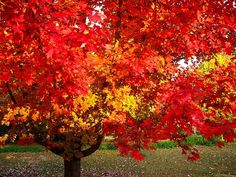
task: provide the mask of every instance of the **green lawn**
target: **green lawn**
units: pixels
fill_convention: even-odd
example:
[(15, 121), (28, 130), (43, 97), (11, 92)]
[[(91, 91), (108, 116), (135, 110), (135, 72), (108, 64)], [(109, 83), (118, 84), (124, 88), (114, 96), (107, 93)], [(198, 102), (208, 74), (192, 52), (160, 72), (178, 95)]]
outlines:
[[(145, 160), (138, 162), (131, 159), (120, 156), (117, 150), (99, 150), (92, 155), (82, 160), (82, 173), (84, 177), (107, 177), (111, 176), (116, 177), (214, 177), (236, 177), (236, 144), (230, 144), (232, 145), (227, 145), (223, 148), (203, 146), (197, 146), (201, 153), (201, 160), (194, 162), (187, 162), (185, 156), (181, 155), (181, 150), (177, 148), (165, 149), (159, 149), (155, 151), (145, 151)], [(11, 177), (9, 176), (20, 177), (63, 177), (63, 162), (61, 158), (49, 152), (28, 153), (0, 153), (0, 176)]]
[[(23, 146), (12, 144), (1, 147), (0, 145), (0, 153), (5, 152), (42, 152), (46, 149), (45, 148), (41, 146), (36, 144), (34, 145)], [(203, 136), (199, 135), (195, 135), (187, 138), (187, 144), (192, 145), (199, 145), (210, 146), (214, 146), (219, 139), (215, 138), (214, 138), (210, 140), (206, 140)], [(154, 144), (153, 146), (157, 148), (168, 148), (166, 149), (177, 147), (177, 143), (172, 141), (167, 140), (163, 140), (158, 143)], [(114, 144), (113, 145), (110, 141), (112, 138), (108, 136), (109, 137), (105, 137), (105, 139), (101, 145), (100, 144), (99, 150), (115, 150), (117, 149)]]

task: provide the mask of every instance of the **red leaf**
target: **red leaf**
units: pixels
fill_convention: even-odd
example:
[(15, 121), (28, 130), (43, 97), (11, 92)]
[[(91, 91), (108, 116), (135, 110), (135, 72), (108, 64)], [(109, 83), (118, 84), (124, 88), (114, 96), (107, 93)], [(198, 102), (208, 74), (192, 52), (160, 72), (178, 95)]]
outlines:
[(217, 142), (217, 146), (221, 148), (225, 145), (224, 144), (223, 142)]
[(46, 54), (46, 55), (48, 59), (52, 58), (54, 51), (54, 49), (52, 47)]

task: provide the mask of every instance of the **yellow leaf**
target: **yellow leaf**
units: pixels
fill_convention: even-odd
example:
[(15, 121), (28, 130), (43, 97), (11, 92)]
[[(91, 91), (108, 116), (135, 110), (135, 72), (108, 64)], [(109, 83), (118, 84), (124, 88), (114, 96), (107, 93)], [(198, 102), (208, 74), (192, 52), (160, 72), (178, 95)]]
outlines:
[(154, 10), (156, 6), (155, 3), (152, 3), (151, 8)]
[(75, 126), (74, 122), (73, 124), (72, 122), (70, 125), (71, 128), (74, 128)]
[(85, 35), (89, 34), (89, 32), (90, 31), (86, 30), (82, 33)]
[(38, 119), (39, 113), (40, 112), (37, 112), (32, 115), (32, 119), (35, 121)]
[(78, 117), (76, 113), (74, 112), (72, 112), (72, 116), (74, 121), (76, 122), (78, 119)]
[(119, 45), (119, 40), (117, 40), (115, 44), (114, 49), (118, 49)]
[(114, 108), (118, 111), (121, 111), (122, 109), (122, 103), (118, 101), (113, 101), (112, 104)]
[(0, 136), (0, 145), (4, 145), (8, 137), (8, 135), (6, 134), (2, 135), (4, 136)]

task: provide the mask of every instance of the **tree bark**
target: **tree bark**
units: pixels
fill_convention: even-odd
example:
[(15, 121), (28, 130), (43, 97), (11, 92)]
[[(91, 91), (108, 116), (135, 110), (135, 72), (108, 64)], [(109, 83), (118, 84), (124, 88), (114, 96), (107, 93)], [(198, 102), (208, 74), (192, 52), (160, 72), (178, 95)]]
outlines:
[(81, 177), (81, 159), (74, 159), (76, 158), (69, 160), (71, 161), (64, 160), (64, 177)]

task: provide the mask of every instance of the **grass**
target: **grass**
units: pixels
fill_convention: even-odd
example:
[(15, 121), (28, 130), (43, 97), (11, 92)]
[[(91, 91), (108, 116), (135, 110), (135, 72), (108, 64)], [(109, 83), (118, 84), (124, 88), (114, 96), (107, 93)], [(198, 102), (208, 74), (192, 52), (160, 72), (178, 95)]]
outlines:
[[(2, 147), (0, 147), (0, 153), (3, 152), (42, 152), (45, 150), (43, 146), (38, 145), (22, 146), (12, 144)], [(207, 140), (203, 137), (199, 135), (194, 135), (196, 136), (191, 136), (187, 138), (187, 144), (192, 145), (198, 145), (211, 146), (215, 145), (215, 144), (218, 139), (216, 138), (210, 139), (212, 140)], [(177, 143), (172, 141), (167, 140), (165, 141), (161, 141), (158, 143), (154, 144), (154, 147), (159, 148), (168, 148), (166, 149), (177, 147)], [(115, 150), (117, 149), (115, 145), (111, 143), (110, 144), (111, 139), (110, 137), (106, 137), (105, 141), (102, 143), (99, 149), (100, 150)]]
[[(155, 151), (144, 151), (145, 157), (144, 161), (137, 161), (121, 156), (117, 150), (99, 150), (90, 156), (83, 159), (82, 162), (82, 173), (84, 177), (107, 177), (111, 176), (122, 177), (236, 177), (236, 144), (230, 144), (232, 145), (227, 145), (223, 148), (219, 148), (214, 146), (197, 146), (201, 154), (201, 159), (196, 162), (187, 162), (185, 156), (181, 155), (181, 151), (179, 148), (163, 149), (159, 149)], [(49, 152), (40, 152), (38, 153), (0, 153), (0, 176), (12, 176), (16, 177), (21, 176), (28, 177), (32, 176), (37, 177), (63, 177), (63, 162), (61, 158)]]
[(46, 149), (45, 148), (39, 145), (33, 145), (25, 146), (15, 145), (11, 144), (13, 145), (8, 145), (1, 147), (0, 148), (0, 153), (7, 152), (31, 152), (33, 153), (42, 152)]

